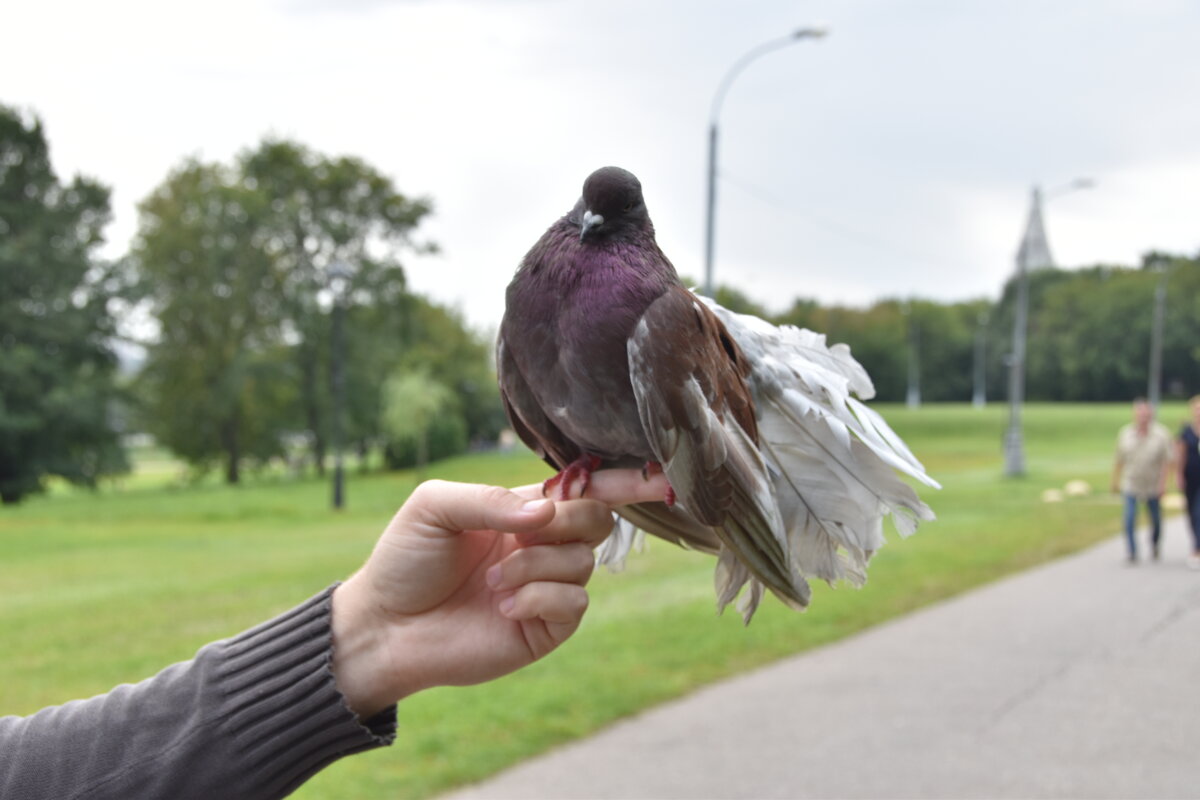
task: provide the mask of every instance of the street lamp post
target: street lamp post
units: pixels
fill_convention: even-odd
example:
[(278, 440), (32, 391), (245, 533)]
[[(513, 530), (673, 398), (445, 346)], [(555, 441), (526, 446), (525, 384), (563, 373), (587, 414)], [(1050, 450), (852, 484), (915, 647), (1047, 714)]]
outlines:
[(1030, 212), (1023, 238), (1016, 257), (1017, 277), (1017, 291), (1012, 352), (1009, 361), (1009, 392), (1010, 418), (1004, 441), (1005, 459), (1005, 474), (1010, 477), (1024, 476), (1025, 470), (1021, 409), (1024, 399), (1025, 362), (1028, 307), (1028, 271), (1053, 266), (1053, 260), (1048, 247), (1042, 215), (1043, 200), (1080, 189), (1090, 188), (1094, 183), (1088, 179), (1077, 179), (1051, 192), (1044, 199), (1040, 187), (1033, 186)]
[(818, 39), (827, 35), (827, 29), (812, 27), (797, 29), (790, 35), (766, 42), (752, 49), (733, 64), (720, 83), (714, 97), (710, 114), (708, 153), (707, 200), (704, 295), (714, 297), (713, 268), (718, 132), (718, 123), (721, 106), (732, 82), (752, 61), (767, 53), (805, 39)]
[(1035, 187), (1033, 191), (1033, 206), (1025, 237), (1016, 258), (1017, 274), (1017, 290), (1012, 351), (1009, 361), (1009, 423), (1005, 437), (1005, 474), (1010, 477), (1024, 476), (1025, 472), (1021, 410), (1024, 397), (1025, 355), (1028, 305), (1027, 249), (1026, 245), (1030, 239), (1029, 231), (1033, 226), (1036, 215), (1038, 229), (1041, 230), (1041, 190)]
[(1157, 411), (1161, 400), (1162, 378), (1162, 344), (1168, 267), (1166, 262), (1160, 258), (1156, 258), (1153, 263), (1153, 268), (1160, 272), (1155, 291), (1147, 397), (1149, 403)]
[(336, 510), (343, 509), (345, 502), (343, 452), (343, 421), (345, 402), (345, 338), (344, 323), (346, 298), (351, 275), (350, 267), (340, 260), (330, 265), (328, 272), (330, 289), (332, 294), (331, 375), (333, 407), (331, 428), (334, 457), (332, 507)]
[(920, 343), (920, 330), (914, 312), (912, 301), (904, 303), (903, 312), (906, 319), (908, 339), (908, 369), (906, 399), (906, 407), (913, 409), (920, 408), (921, 402), (919, 353)]
[(988, 312), (983, 312), (978, 315), (975, 348), (975, 358), (974, 381), (972, 400), (973, 407), (980, 409), (986, 407), (986, 336), (989, 317)]

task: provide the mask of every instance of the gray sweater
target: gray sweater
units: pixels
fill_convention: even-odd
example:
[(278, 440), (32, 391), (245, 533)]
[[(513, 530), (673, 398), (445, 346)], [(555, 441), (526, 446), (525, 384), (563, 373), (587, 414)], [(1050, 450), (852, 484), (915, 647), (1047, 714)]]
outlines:
[(347, 707), (331, 676), (330, 588), (297, 607), (234, 638), (206, 645), (191, 661), (176, 664), (137, 685), (121, 685), (106, 694), (45, 709), (29, 717), (0, 717), (0, 798), (7, 800), (68, 800), (72, 798), (136, 800), (140, 798), (227, 798), (231, 800), (283, 797), (337, 758), (392, 743), (396, 728), (395, 706), (362, 723)]

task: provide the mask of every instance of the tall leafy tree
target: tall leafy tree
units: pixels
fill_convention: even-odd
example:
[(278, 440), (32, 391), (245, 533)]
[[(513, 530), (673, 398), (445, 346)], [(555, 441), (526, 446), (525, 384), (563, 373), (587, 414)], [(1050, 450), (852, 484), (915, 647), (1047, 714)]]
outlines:
[[(401, 254), (434, 249), (412, 237), (431, 207), (427, 200), (405, 198), (380, 172), (354, 157), (327, 157), (294, 142), (269, 140), (227, 165), (188, 163), (174, 173), (142, 206), (142, 231), (133, 255), (162, 332), (152, 349), (142, 380), (150, 429), (191, 462), (202, 467), (222, 458), (229, 480), (237, 480), (238, 462), (247, 457), (264, 458), (279, 452), (284, 433), (305, 432), (318, 471), (323, 467), (332, 428), (332, 359), (341, 358), (347, 407), (343, 410), (346, 441), (362, 455), (386, 444), (384, 377), (400, 370), (422, 370), (452, 394), (440, 419), (456, 432), (445, 440), (465, 444), (468, 436), (494, 437), (504, 421), (490, 365), (490, 346), (465, 326), (458, 315), (407, 292)], [(335, 301), (345, 305), (344, 347), (333, 353), (331, 329)], [(339, 263), (349, 268), (348, 280), (335, 271)]]
[[(350, 327), (349, 347), (370, 337), (382, 339), (395, 332), (406, 290), (400, 255), (405, 251), (431, 251), (432, 246), (414, 241), (414, 231), (431, 209), (429, 200), (409, 198), (397, 190), (391, 179), (355, 156), (328, 157), (292, 141), (269, 139), (240, 155), (236, 166), (246, 184), (269, 200), (268, 242), (284, 277), (278, 289), (289, 332), (295, 338), (294, 362), (298, 375), (303, 425), (307, 430), (318, 472), (323, 472), (327, 448), (331, 400), (329, 334), (328, 303), (331, 267), (339, 261), (353, 268), (347, 295), (351, 320), (361, 323)], [(348, 397), (377, 396), (383, 373), (364, 366), (362, 358), (354, 358), (346, 375)], [(366, 426), (378, 430), (378, 406), (366, 412), (374, 418)], [(384, 309), (385, 314), (356, 314), (357, 307)], [(365, 321), (377, 323), (365, 331), (361, 324)]]
[(383, 422), (384, 430), (394, 442), (410, 443), (415, 447), (416, 473), (418, 482), (423, 479), (424, 470), (430, 458), (430, 434), (434, 424), (449, 411), (455, 401), (454, 394), (444, 385), (432, 377), (426, 368), (419, 368), (408, 371), (399, 371), (392, 374), (383, 384)]
[(108, 302), (119, 288), (118, 273), (95, 257), (109, 213), (109, 190), (95, 181), (77, 176), (64, 185), (54, 174), (41, 121), (0, 105), (0, 353), (0, 500), (10, 504), (42, 488), (45, 476), (56, 475), (76, 483), (93, 485), (99, 477), (127, 467), (113, 420), (115, 357), (110, 345), (115, 329)]
[(916, 333), (916, 345), (919, 351), (921, 391), (923, 402), (966, 402), (972, 397), (974, 380), (975, 337), (980, 315), (988, 306), (987, 301), (971, 301), (946, 303), (918, 300), (911, 303), (911, 323)]
[(281, 452), (281, 437), (287, 426), (286, 409), (290, 406), (287, 351), (283, 344), (282, 281), (277, 249), (271, 246), (267, 224), (270, 208), (262, 193), (248, 187), (227, 167), (190, 161), (175, 171), (140, 207), (140, 228), (132, 255), (140, 271), (140, 285), (161, 330), (150, 348), (140, 381), (149, 431), (180, 456), (201, 469), (222, 462), (227, 482), (238, 483), (243, 459), (266, 459)]
[(428, 369), (431, 376), (452, 391), (456, 401), (450, 408), (461, 417), (469, 436), (476, 440), (494, 440), (507, 424), (492, 363), (493, 339), (471, 331), (458, 313), (414, 295), (407, 304), (402, 319), (405, 327), (400, 367), (407, 369)]

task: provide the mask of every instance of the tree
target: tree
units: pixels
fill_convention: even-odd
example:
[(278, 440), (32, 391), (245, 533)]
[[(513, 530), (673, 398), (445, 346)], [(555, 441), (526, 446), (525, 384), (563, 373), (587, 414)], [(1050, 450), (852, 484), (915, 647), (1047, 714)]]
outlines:
[(389, 377), (383, 386), (384, 426), (386, 432), (394, 442), (415, 444), (417, 479), (421, 481), (424, 469), (429, 460), (429, 442), (431, 430), (440, 417), (446, 417), (454, 402), (454, 395), (448, 388), (431, 377), (427, 370), (417, 369), (412, 371), (398, 372)]
[[(1116, 265), (1099, 265), (1070, 271), (1053, 269), (1038, 270), (1030, 274), (1030, 306), (1027, 354), (1027, 397), (1032, 400), (1126, 401), (1147, 391), (1154, 290), (1160, 278), (1159, 263), (1166, 271), (1167, 288), (1163, 348), (1163, 377), (1167, 395), (1181, 396), (1200, 389), (1200, 375), (1195, 342), (1200, 339), (1200, 266), (1196, 259), (1149, 253), (1139, 268)], [(1013, 286), (1010, 281), (998, 307), (992, 352), (1005, 353), (1011, 350)], [(994, 386), (1008, 386), (1002, 362), (992, 362)]]
[[(349, 347), (370, 337), (386, 338), (406, 297), (405, 279), (399, 256), (404, 250), (429, 251), (433, 246), (414, 242), (411, 235), (432, 207), (427, 199), (410, 199), (396, 189), (392, 180), (355, 156), (328, 157), (292, 141), (269, 139), (238, 157), (236, 169), (247, 187), (261, 194), (269, 204), (269, 219), (265, 220), (265, 239), (283, 275), (279, 290), (286, 326), (295, 340), (294, 362), (299, 378), (299, 401), (318, 472), (323, 474), (327, 447), (331, 392), (329, 350), (322, 344), (329, 336), (329, 310), (320, 300), (328, 293), (330, 267), (339, 260), (354, 268), (346, 299), (350, 308)], [(379, 370), (348, 369), (346, 377), (348, 397), (378, 396)], [(357, 307), (386, 309), (388, 314), (356, 314)], [(364, 318), (381, 324), (366, 331), (360, 326)]]
[(140, 273), (140, 288), (159, 324), (161, 334), (148, 348), (147, 361), (139, 382), (145, 404), (147, 428), (178, 455), (201, 469), (223, 460), (226, 481), (237, 484), (243, 458), (264, 460), (282, 452), (281, 437), (288, 424), (286, 409), (290, 406), (287, 351), (284, 347), (280, 285), (284, 279), (266, 234), (269, 207), (262, 193), (246, 187), (227, 167), (190, 161), (177, 170), (140, 206), (141, 220), (133, 257)]
[(11, 504), (42, 488), (45, 476), (56, 475), (78, 484), (94, 485), (99, 477), (128, 468), (112, 418), (117, 395), (113, 385), (117, 361), (110, 344), (116, 331), (108, 303), (121, 287), (119, 270), (99, 262), (93, 252), (102, 242), (102, 231), (109, 219), (109, 190), (95, 181), (77, 176), (64, 186), (52, 171), (48, 147), (40, 121), (0, 105), (0, 350), (0, 500)]
[[(725, 284), (718, 284), (714, 290), (714, 300), (723, 307), (736, 313), (753, 315), (764, 319), (768, 318), (768, 313), (763, 306), (748, 297), (743, 291)], [(687, 288), (700, 287), (701, 283), (686, 275), (681, 275), (680, 280)]]
[(385, 377), (399, 370), (422, 370), (453, 393), (453, 429), (432, 438), (462, 450), (468, 437), (495, 437), (504, 420), (490, 364), (490, 345), (467, 329), (458, 315), (407, 292), (400, 254), (433, 249), (410, 238), (430, 207), (426, 200), (408, 200), (380, 173), (354, 157), (328, 158), (293, 142), (269, 140), (227, 165), (187, 162), (142, 205), (142, 227), (133, 259), (163, 333), (152, 347), (140, 385), (145, 390), (147, 427), (187, 460), (202, 469), (222, 458), (228, 480), (236, 481), (241, 459), (264, 459), (281, 452), (284, 434), (305, 431), (317, 471), (322, 471), (332, 420), (332, 267), (340, 262), (350, 268), (348, 277), (338, 274), (338, 299), (344, 306), (345, 432), (361, 457), (387, 442), (381, 387)]
[(903, 302), (896, 300), (883, 300), (867, 309), (836, 306), (822, 307), (812, 301), (797, 299), (789, 311), (773, 319), (776, 323), (796, 325), (826, 334), (828, 343), (845, 343), (850, 347), (852, 355), (868, 372), (875, 386), (877, 399), (885, 401), (904, 400), (907, 382), (907, 365), (908, 327)]
[(470, 330), (458, 313), (417, 296), (410, 296), (401, 315), (403, 329), (400, 367), (408, 369), (421, 368), (428, 369), (432, 377), (452, 390), (470, 441), (493, 441), (507, 424), (492, 361), (493, 341)]
[(906, 396), (911, 348), (917, 347), (921, 396), (924, 401), (961, 402), (971, 399), (974, 368), (974, 339), (979, 316), (990, 304), (981, 300), (945, 304), (924, 300), (882, 299), (868, 308), (822, 307), (812, 299), (797, 299), (789, 310), (775, 318), (776, 322), (806, 327), (825, 334), (830, 343), (840, 342), (849, 345), (852, 354), (865, 368), (875, 384), (876, 398), (882, 401), (900, 401)]
[(1154, 284), (1163, 279), (1166, 290), (1163, 312), (1163, 397), (1184, 398), (1200, 391), (1200, 253), (1191, 258), (1167, 253), (1149, 252), (1142, 257), (1141, 269)]
[(939, 303), (923, 300), (914, 300), (911, 305), (912, 321), (919, 331), (918, 344), (920, 356), (922, 400), (932, 402), (965, 402), (971, 398), (973, 390), (975, 347), (975, 337), (979, 316), (990, 304), (981, 300), (952, 303)]

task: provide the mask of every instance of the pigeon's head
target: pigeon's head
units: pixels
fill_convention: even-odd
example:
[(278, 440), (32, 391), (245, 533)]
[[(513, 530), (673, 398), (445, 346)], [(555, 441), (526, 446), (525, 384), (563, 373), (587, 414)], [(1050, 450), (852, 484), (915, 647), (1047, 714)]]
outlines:
[(649, 226), (649, 218), (642, 195), (641, 185), (637, 177), (628, 171), (618, 167), (608, 166), (596, 170), (584, 182), (581, 201), (582, 215), (579, 220), (581, 241), (588, 238), (610, 237), (624, 231), (643, 231)]

